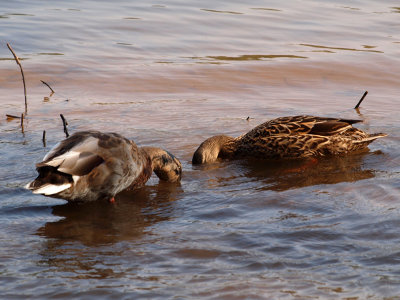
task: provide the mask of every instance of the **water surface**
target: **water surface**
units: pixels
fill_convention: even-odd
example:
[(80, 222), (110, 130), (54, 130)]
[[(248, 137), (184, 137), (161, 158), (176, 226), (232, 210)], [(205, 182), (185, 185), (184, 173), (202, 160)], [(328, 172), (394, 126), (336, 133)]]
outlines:
[[(399, 7), (397, 1), (246, 1), (160, 1), (152, 3), (125, 1), (20, 1), (2, 2), (0, 9), (0, 154), (0, 277), (3, 298), (64, 299), (78, 298), (153, 299), (179, 298), (228, 299), (398, 299), (400, 282), (399, 190), (400, 186), (399, 115), (400, 58)], [(34, 164), (55, 144), (64, 137), (60, 113), (66, 117), (70, 132), (89, 129), (119, 132), (140, 145), (156, 145), (166, 148), (182, 160), (184, 175), (180, 185), (160, 183), (154, 176), (144, 188), (134, 193), (119, 195), (116, 205), (101, 203), (74, 205), (30, 193), (22, 187), (35, 176)], [(192, 166), (190, 162), (193, 151), (205, 138), (221, 133), (237, 136), (274, 117), (303, 113), (364, 119), (358, 127), (371, 132), (386, 132), (389, 136), (371, 144), (369, 152), (343, 157), (320, 160), (316, 166), (299, 172), (287, 172), (302, 163), (220, 162), (205, 166)], [(21, 75), (5, 43), (10, 43), (21, 60), (27, 80), (28, 110), (22, 133), (19, 119), (6, 119), (6, 114), (19, 116), (24, 110)], [(365, 90), (370, 91), (359, 111), (352, 110)], [(46, 81), (55, 91), (54, 95), (41, 81)], [(46, 146), (42, 142), (43, 129), (46, 133)]]

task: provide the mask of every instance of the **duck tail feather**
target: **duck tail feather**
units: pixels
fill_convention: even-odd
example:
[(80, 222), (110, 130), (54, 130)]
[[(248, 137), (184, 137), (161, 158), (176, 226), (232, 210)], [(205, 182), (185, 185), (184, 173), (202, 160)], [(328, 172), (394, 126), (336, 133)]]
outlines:
[(385, 137), (388, 135), (384, 133), (374, 133), (376, 134), (371, 134), (367, 137), (361, 140), (357, 141), (354, 142), (356, 143), (369, 143), (379, 138)]
[(71, 183), (57, 184), (51, 184), (49, 183), (38, 186), (35, 186), (35, 181), (33, 181), (29, 183), (24, 187), (30, 190), (35, 194), (51, 195), (56, 194), (71, 187)]

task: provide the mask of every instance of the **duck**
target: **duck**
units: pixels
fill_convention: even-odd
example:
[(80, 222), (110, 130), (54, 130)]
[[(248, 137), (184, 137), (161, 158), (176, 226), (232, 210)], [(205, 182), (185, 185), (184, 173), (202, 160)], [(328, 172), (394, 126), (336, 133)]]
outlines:
[(365, 150), (370, 143), (379, 138), (387, 136), (387, 134), (381, 133), (376, 133), (370, 134), (352, 126), (363, 120), (312, 116), (308, 115), (299, 115), (276, 118), (263, 123), (257, 126), (248, 132), (236, 138), (224, 135), (219, 135), (209, 138), (202, 142), (193, 155), (192, 164), (203, 164), (216, 162), (218, 158), (227, 159), (253, 158), (258, 159), (278, 159), (313, 158), (331, 155), (340, 155)]
[(117, 133), (105, 133), (97, 131), (81, 131), (73, 134), (56, 145), (45, 155), (42, 161), (36, 164), (37, 178), (30, 182), (25, 187), (34, 193), (55, 198), (60, 198), (72, 202), (87, 202), (102, 199), (107, 199), (111, 202), (115, 201), (115, 195), (123, 191), (131, 191), (144, 186), (154, 171), (160, 180), (171, 182), (179, 182), (182, 174), (182, 166), (180, 162), (174, 155), (167, 151), (156, 147), (138, 147), (134, 141), (128, 139)]

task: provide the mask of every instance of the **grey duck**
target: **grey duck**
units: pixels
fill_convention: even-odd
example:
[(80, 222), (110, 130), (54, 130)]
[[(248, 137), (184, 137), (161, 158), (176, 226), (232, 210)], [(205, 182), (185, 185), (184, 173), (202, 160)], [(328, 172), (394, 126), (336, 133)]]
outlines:
[(133, 190), (144, 185), (150, 177), (153, 170), (161, 180), (173, 182), (180, 181), (182, 170), (180, 161), (170, 153), (162, 149), (153, 147), (139, 147), (133, 142), (116, 133), (103, 133), (96, 131), (84, 131), (75, 133), (55, 146), (43, 159), (43, 161), (36, 164), (36, 168), (39, 174), (37, 178), (25, 186), (34, 193), (57, 198), (61, 198), (70, 201), (91, 201), (103, 198), (113, 201), (116, 194), (125, 190)]

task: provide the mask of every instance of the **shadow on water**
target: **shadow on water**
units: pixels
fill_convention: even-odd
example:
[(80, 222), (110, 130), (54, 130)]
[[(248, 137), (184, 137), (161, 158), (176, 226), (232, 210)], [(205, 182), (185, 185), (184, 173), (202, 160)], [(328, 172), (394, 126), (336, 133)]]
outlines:
[(52, 214), (63, 218), (55, 222), (49, 222), (37, 230), (37, 235), (49, 238), (48, 243), (48, 248), (57, 248), (68, 243), (79, 242), (87, 246), (99, 246), (107, 244), (112, 244), (120, 241), (140, 239), (144, 235), (151, 232), (151, 226), (159, 222), (169, 220), (173, 215), (173, 203), (178, 195), (182, 192), (181, 188), (174, 185), (160, 182), (157, 186), (147, 186), (134, 192), (128, 193), (122, 193), (116, 196), (116, 203), (111, 203), (104, 201), (98, 201), (90, 203), (69, 203), (62, 205), (54, 206), (52, 210)]
[[(99, 202), (77, 204), (69, 203), (63, 205), (53, 206), (52, 214), (63, 218), (55, 222), (49, 222), (37, 230), (36, 234), (46, 238), (39, 253), (41, 257), (37, 264), (50, 268), (49, 277), (53, 276), (55, 269), (62, 278), (75, 279), (94, 279), (121, 278), (126, 276), (125, 270), (113, 267), (117, 265), (127, 265), (125, 254), (129, 255), (133, 265), (141, 261), (140, 251), (137, 251), (146, 236), (151, 235), (152, 229), (151, 227), (160, 222), (170, 220), (175, 215), (174, 202), (182, 191), (180, 186), (163, 183), (153, 186), (146, 186), (136, 192), (117, 195), (115, 203), (97, 201)], [(133, 244), (135, 251), (128, 251)], [(128, 243), (115, 244), (126, 241)], [(45, 272), (41, 276), (47, 276)]]
[[(354, 182), (375, 177), (374, 169), (365, 169), (363, 165), (364, 159), (367, 154), (372, 155), (366, 152), (342, 157), (334, 157), (322, 158), (315, 162), (304, 161), (292, 162), (288, 162), (278, 165), (269, 166), (268, 172), (269, 176), (263, 181), (267, 184), (263, 189), (278, 191), (324, 184), (335, 184), (343, 182)], [(260, 177), (265, 171), (261, 165), (252, 163), (251, 168), (249, 172), (249, 176)]]
[[(343, 182), (354, 182), (375, 177), (375, 169), (369, 168), (365, 162), (366, 158), (371, 159), (376, 159), (382, 152), (378, 151), (376, 152), (366, 152), (348, 155), (341, 157), (325, 157), (314, 161), (310, 160), (265, 161), (253, 160), (240, 160), (233, 162), (224, 162), (207, 166), (195, 167), (211, 173), (217, 173), (213, 179), (210, 175), (209, 184), (212, 186), (217, 186), (221, 187), (231, 185), (236, 189), (239, 184), (247, 184), (246, 188), (261, 190), (282, 191), (310, 186), (326, 184), (335, 184)], [(244, 183), (243, 177), (247, 179)], [(252, 183), (256, 183), (255, 187)]]

